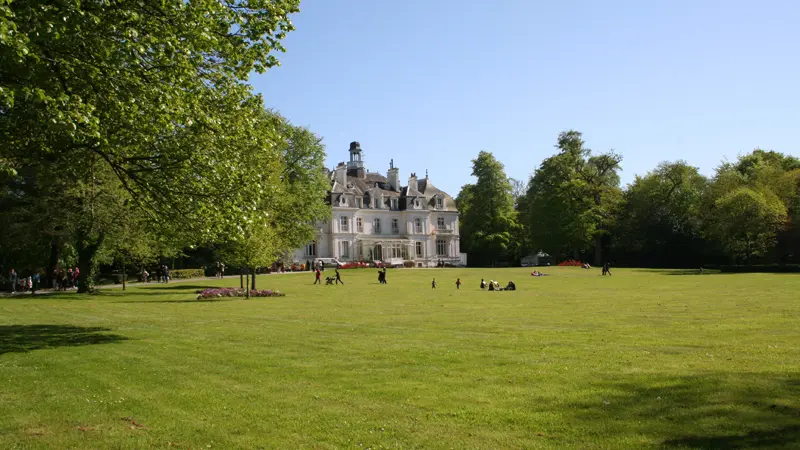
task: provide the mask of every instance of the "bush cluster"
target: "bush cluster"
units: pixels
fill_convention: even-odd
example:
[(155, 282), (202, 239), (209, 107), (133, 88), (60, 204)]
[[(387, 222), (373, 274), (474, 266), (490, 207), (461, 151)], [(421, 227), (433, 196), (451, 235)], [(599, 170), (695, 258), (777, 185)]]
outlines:
[(170, 277), (173, 279), (179, 279), (200, 278), (205, 276), (204, 269), (180, 269), (176, 270), (170, 270)]

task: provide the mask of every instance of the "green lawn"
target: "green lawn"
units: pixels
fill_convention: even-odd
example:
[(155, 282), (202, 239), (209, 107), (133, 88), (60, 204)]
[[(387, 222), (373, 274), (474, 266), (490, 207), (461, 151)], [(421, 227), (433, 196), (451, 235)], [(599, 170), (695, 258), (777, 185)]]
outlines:
[[(0, 299), (0, 448), (491, 448), (800, 448), (800, 275), (691, 275), (673, 271), (613, 270), (613, 278), (577, 268), (551, 268), (549, 277), (530, 278), (528, 269), (463, 269), (393, 270), (388, 273), (388, 285), (378, 285), (376, 270), (342, 271), (346, 286), (313, 286), (310, 273), (259, 276), (259, 288), (280, 288), (287, 297), (195, 302), (195, 289), (215, 281), (178, 283), (108, 291), (92, 296), (65, 294)], [(517, 292), (482, 292), (477, 288), (481, 277), (517, 282)], [(456, 276), (466, 283), (459, 292), (454, 287)], [(433, 276), (440, 282), (437, 291), (429, 287)]]

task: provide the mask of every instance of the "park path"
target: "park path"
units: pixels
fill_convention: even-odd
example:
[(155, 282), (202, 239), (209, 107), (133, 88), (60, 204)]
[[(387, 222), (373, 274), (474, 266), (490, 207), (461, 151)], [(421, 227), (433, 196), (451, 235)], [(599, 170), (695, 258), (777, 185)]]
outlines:
[[(204, 281), (219, 280), (215, 277), (197, 277), (191, 278), (170, 280), (168, 284)], [(41, 289), (36, 291), (36, 296), (43, 295), (47, 295), (60, 292), (76, 292), (76, 289), (70, 289), (66, 291), (58, 291), (51, 288)], [(9, 292), (0, 292), (0, 297), (15, 297), (28, 296), (33, 295), (29, 292), (17, 292), (13, 293)], [(163, 284), (164, 283), (152, 282), (145, 283), (141, 282), (133, 282), (129, 283), (126, 283), (126, 287), (133, 287), (153, 285)], [(96, 286), (96, 289), (118, 289), (122, 288), (123, 284), (113, 284), (109, 285)], [(286, 272), (267, 274), (258, 274), (261, 275), (267, 275), (271, 276), (276, 275), (301, 274), (308, 274), (312, 272), (303, 272)], [(224, 277), (224, 279), (238, 279), (240, 275), (229, 275)]]

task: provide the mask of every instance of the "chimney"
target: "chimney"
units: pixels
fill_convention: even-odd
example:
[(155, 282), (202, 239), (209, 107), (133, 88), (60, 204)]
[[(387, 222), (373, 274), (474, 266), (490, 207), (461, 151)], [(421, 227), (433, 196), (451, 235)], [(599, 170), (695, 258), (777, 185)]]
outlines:
[(342, 188), (346, 188), (347, 179), (347, 167), (344, 162), (341, 162), (335, 169), (334, 179)]
[(399, 173), (399, 169), (395, 168), (393, 164), (393, 159), (390, 162), (390, 167), (387, 173), (387, 180), (389, 187), (389, 189), (398, 192), (400, 191)]
[(418, 190), (418, 186), (416, 174), (412, 172), (409, 178), (408, 185), (409, 190)]

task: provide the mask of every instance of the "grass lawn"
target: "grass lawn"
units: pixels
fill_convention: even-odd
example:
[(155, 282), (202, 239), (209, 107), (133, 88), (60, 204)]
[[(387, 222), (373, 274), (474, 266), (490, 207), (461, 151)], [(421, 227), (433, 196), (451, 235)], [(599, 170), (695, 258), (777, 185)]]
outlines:
[[(0, 449), (23, 448), (459, 448), (800, 448), (800, 276), (784, 274), (690, 275), (675, 271), (613, 270), (613, 277), (601, 277), (599, 269), (551, 268), (549, 277), (531, 278), (528, 269), (441, 269), (388, 271), (388, 285), (378, 285), (376, 270), (342, 270), (345, 286), (313, 286), (311, 273), (259, 276), (259, 288), (281, 289), (287, 297), (196, 302), (195, 290), (206, 285), (238, 285), (238, 280), (158, 284), (84, 297), (73, 293), (0, 299)], [(517, 292), (482, 292), (477, 288), (481, 277), (516, 281)], [(456, 276), (466, 283), (459, 292), (454, 287)], [(437, 291), (429, 288), (433, 276), (440, 282)]]

